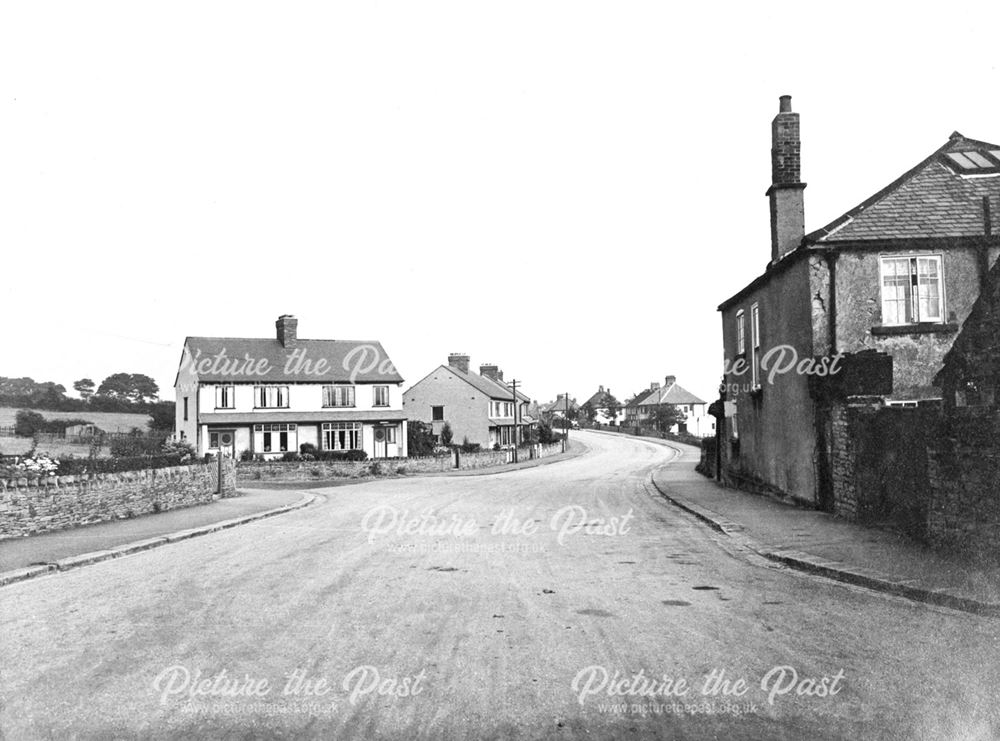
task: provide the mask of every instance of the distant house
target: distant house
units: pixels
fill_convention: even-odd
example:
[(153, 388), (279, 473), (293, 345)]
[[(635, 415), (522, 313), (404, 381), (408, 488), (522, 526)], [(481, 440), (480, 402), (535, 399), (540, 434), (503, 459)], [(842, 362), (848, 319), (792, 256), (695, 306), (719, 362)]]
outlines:
[(708, 414), (706, 402), (677, 384), (675, 376), (667, 375), (662, 386), (657, 382), (651, 383), (648, 393), (637, 395), (625, 408), (625, 424), (641, 427), (652, 424), (654, 411), (661, 406), (672, 406), (680, 416), (682, 421), (672, 427), (670, 431), (674, 433), (683, 432), (702, 437), (707, 437), (715, 434), (715, 418)]
[(187, 337), (176, 382), (176, 438), (193, 442), (199, 455), (210, 453), (232, 456), (247, 454), (275, 459), (308, 443), (320, 449), (336, 451), (363, 450), (372, 458), (407, 456), (407, 430), (401, 395), (402, 380), (379, 342), (298, 339), (297, 318), (285, 314), (276, 321), (276, 338)]
[(450, 354), (447, 365), (440, 365), (403, 393), (403, 408), (408, 419), (431, 424), (433, 434), (439, 438), (445, 423), (450, 426), (454, 443), (461, 443), (466, 439), (485, 448), (514, 446), (515, 442), (525, 440), (537, 422), (529, 413), (530, 398), (518, 390), (515, 398), (513, 388), (503, 380), (503, 372), (495, 365), (482, 365), (478, 374), (470, 370), (470, 356), (462, 354)]
[(622, 405), (612, 394), (610, 389), (605, 390), (604, 386), (600, 385), (598, 389), (583, 405), (585, 407), (590, 406), (596, 413), (595, 422), (599, 424), (612, 425), (618, 424), (621, 415)]
[[(772, 184), (768, 191), (771, 219), (771, 259), (765, 271), (720, 304), (725, 365), (726, 412), (722, 468), (743, 481), (755, 481), (827, 510), (833, 510), (832, 441), (838, 433), (831, 416), (831, 399), (864, 396), (899, 405), (940, 403), (943, 391), (933, 384), (1000, 251), (1000, 146), (953, 133), (943, 145), (883, 189), (821, 229), (805, 234), (799, 115), (792, 112), (790, 96), (783, 96), (772, 126)], [(811, 372), (831, 368), (837, 356), (839, 371), (824, 377)]]
[(579, 412), (580, 406), (575, 399), (571, 398), (567, 399), (567, 394), (558, 394), (556, 400), (548, 403), (544, 405), (540, 408), (540, 412), (543, 418), (550, 423), (554, 420), (560, 420), (570, 418), (572, 419), (577, 412)]

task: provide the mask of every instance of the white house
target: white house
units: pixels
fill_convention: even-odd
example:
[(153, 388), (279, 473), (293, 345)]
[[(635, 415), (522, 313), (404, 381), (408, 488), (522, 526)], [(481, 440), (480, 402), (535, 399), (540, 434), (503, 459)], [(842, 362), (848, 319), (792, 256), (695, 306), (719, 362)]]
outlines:
[(676, 377), (668, 375), (662, 387), (658, 382), (651, 383), (648, 393), (638, 395), (625, 409), (625, 424), (632, 426), (650, 425), (653, 412), (657, 407), (665, 405), (673, 406), (682, 417), (680, 424), (673, 425), (670, 431), (675, 434), (685, 432), (701, 437), (708, 437), (715, 434), (715, 418), (707, 413), (708, 404), (676, 383)]
[(213, 453), (238, 457), (246, 452), (275, 459), (309, 442), (320, 450), (364, 450), (371, 458), (406, 457), (407, 426), (402, 406), (402, 379), (379, 342), (298, 339), (296, 318), (285, 314), (276, 321), (276, 338), (187, 337), (176, 381), (176, 438), (193, 442), (199, 455)]

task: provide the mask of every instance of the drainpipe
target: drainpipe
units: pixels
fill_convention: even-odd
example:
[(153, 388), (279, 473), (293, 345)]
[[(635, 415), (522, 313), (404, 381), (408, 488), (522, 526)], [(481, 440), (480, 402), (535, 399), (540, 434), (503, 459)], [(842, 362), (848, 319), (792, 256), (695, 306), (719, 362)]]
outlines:
[(979, 273), (981, 290), (986, 287), (987, 277), (990, 269), (988, 248), (992, 237), (992, 230), (991, 207), (989, 196), (983, 196), (982, 200), (983, 208), (984, 230), (984, 237), (978, 251), (979, 262)]
[(831, 355), (837, 354), (837, 315), (836, 288), (837, 274), (836, 267), (839, 253), (833, 250), (828, 250), (824, 254), (828, 269), (829, 275), (828, 316), (828, 339)]

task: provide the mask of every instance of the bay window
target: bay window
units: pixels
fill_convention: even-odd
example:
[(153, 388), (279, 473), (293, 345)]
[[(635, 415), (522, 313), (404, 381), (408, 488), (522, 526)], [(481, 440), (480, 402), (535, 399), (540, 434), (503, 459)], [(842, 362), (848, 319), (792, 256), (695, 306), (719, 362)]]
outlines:
[(323, 450), (351, 450), (362, 449), (361, 434), (361, 423), (322, 423)]

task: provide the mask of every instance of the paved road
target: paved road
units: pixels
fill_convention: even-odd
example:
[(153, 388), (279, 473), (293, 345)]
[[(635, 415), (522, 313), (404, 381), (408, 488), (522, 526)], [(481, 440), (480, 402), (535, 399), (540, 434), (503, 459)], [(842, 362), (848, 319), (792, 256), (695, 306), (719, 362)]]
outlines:
[[(589, 454), (560, 464), (492, 476), (388, 481), (381, 485), (321, 490), (327, 501), (293, 514), (0, 590), (1, 725), (5, 738), (648, 738), (894, 738), (989, 739), (1000, 735), (998, 621), (930, 607), (785, 570), (740, 549), (660, 499), (648, 484), (650, 471), (670, 459), (669, 449), (642, 441), (588, 434)], [(721, 671), (740, 695), (703, 695), (705, 676)]]

